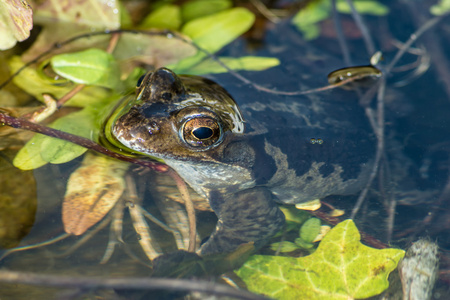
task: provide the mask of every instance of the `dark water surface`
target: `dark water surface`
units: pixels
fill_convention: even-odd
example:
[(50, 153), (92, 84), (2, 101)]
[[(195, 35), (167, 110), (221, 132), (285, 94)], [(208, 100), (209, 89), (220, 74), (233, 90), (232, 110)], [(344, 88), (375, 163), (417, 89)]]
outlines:
[[(386, 159), (382, 161), (383, 178), (376, 178), (365, 201), (355, 219), (359, 229), (368, 233), (383, 241), (404, 249), (420, 237), (428, 237), (439, 244), (442, 253), (441, 266), (442, 273), (437, 283), (434, 299), (450, 299), (449, 283), (450, 213), (448, 208), (450, 193), (444, 189), (449, 183), (450, 117), (450, 27), (448, 18), (424, 35), (414, 46), (431, 57), (431, 65), (426, 72), (414, 80), (407, 80), (403, 86), (398, 86), (413, 70), (389, 74), (385, 97), (385, 117)], [(260, 72), (239, 72), (254, 82), (281, 91), (305, 90), (327, 85), (327, 74), (339, 68), (348, 67), (345, 63), (335, 36), (323, 37), (307, 43), (287, 19), (277, 24), (267, 24), (264, 39), (257, 42), (242, 38), (220, 52), (224, 56), (256, 55), (278, 57), (282, 64), (278, 67)], [(288, 97), (257, 91), (228, 73), (210, 77), (225, 87), (241, 107), (250, 132), (259, 130), (264, 124), (279, 128), (313, 126), (318, 118), (340, 118), (367, 132), (367, 137), (358, 137), (361, 141), (365, 138), (374, 137), (363, 108), (358, 104), (358, 93), (353, 90), (338, 89), (306, 96)], [(52, 274), (119, 277), (134, 276), (147, 276), (150, 272), (129, 218), (125, 213), (123, 237), (138, 258), (128, 255), (124, 246), (118, 246), (107, 264), (99, 264), (109, 240), (109, 225), (80, 247), (66, 253), (81, 237), (70, 237), (52, 245), (11, 254), (0, 262), (1, 267), (13, 270)], [(80, 159), (61, 166), (46, 166), (35, 171), (37, 184), (38, 208), (35, 225), (21, 245), (37, 243), (53, 238), (63, 233), (61, 218), (61, 205), (68, 176), (79, 165)], [(380, 64), (381, 71), (390, 63), (398, 49), (392, 42), (405, 42), (413, 32), (431, 16), (422, 8), (427, 2), (384, 1), (392, 9), (387, 17), (364, 17), (377, 49), (383, 52), (384, 59)], [(16, 285), (0, 285), (0, 299), (49, 299), (61, 294), (57, 290)], [(360, 36), (347, 40), (353, 65), (368, 65), (370, 59)], [(329, 196), (325, 201), (346, 211), (345, 217), (349, 217), (358, 195), (341, 197)], [(144, 198), (143, 206), (162, 218), (151, 198), (149, 188), (138, 182), (139, 195)], [(203, 238), (215, 224), (214, 214), (203, 213), (198, 215)], [(156, 226), (150, 225), (159, 242), (174, 250), (170, 235)], [(79, 299), (115, 299), (106, 291), (89, 293)], [(408, 53), (400, 60), (399, 66), (417, 61), (417, 55)], [(389, 211), (391, 201), (396, 201), (395, 214)], [(270, 109), (260, 110), (256, 103), (267, 105)], [(344, 22), (351, 23), (350, 16), (342, 16)], [(304, 118), (300, 120), (293, 110), (303, 114)], [(395, 219), (390, 229), (389, 220), (393, 215)], [(376, 104), (374, 99), (370, 105), (375, 109)], [(347, 158), (343, 157), (341, 163), (345, 165)], [(361, 94), (368, 89), (360, 89)]]

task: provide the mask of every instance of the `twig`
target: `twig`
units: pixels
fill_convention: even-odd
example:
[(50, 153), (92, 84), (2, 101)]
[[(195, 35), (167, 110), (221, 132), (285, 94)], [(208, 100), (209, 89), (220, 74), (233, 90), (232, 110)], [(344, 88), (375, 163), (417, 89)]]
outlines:
[(349, 49), (346, 42), (344, 34), (342, 29), (342, 25), (340, 21), (340, 17), (336, 7), (336, 0), (332, 0), (332, 9), (334, 25), (337, 35), (337, 37), (341, 51), (343, 55), (345, 64), (349, 66), (352, 65)]
[[(384, 149), (384, 92), (386, 83), (385, 78), (381, 78), (380, 83), (377, 100), (377, 122), (376, 127), (373, 128), (377, 137), (377, 145), (375, 158), (373, 167), (368, 180), (364, 188), (361, 192), (354, 207), (352, 211), (351, 218), (354, 219), (362, 204), (378, 172), (379, 167), (381, 159), (383, 155)], [(371, 107), (366, 107), (366, 115), (371, 119), (373, 114)], [(376, 125), (374, 123), (372, 126)]]
[(117, 289), (150, 290), (194, 291), (217, 295), (233, 297), (237, 299), (252, 300), (270, 300), (268, 298), (254, 294), (244, 290), (239, 290), (223, 285), (205, 281), (179, 279), (159, 278), (123, 278), (77, 277), (73, 277), (58, 275), (48, 275), (26, 272), (0, 271), (0, 282), (9, 283), (34, 285), (55, 287), (62, 288), (76, 288), (85, 290), (90, 289), (108, 288)]
[(367, 52), (368, 52), (370, 57), (375, 53), (375, 47), (370, 35), (370, 33), (361, 16), (357, 11), (352, 1), (350, 0), (346, 0), (347, 3), (351, 9), (352, 13), (352, 16), (363, 37), (366, 46)]

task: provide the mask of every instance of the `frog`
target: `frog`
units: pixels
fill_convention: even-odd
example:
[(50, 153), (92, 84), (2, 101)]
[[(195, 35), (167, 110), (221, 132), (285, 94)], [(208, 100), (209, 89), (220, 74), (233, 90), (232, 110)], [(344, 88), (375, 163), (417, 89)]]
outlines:
[[(340, 103), (326, 115), (324, 110), (326, 99), (314, 96), (302, 100), (292, 99), (284, 103), (275, 102), (268, 97), (264, 97), (238, 102), (220, 85), (203, 77), (191, 75), (177, 75), (172, 70), (163, 67), (147, 73), (138, 82), (135, 96), (125, 101), (115, 113), (108, 129), (111, 137), (129, 151), (161, 160), (177, 172), (193, 190), (206, 200), (218, 219), (215, 229), (197, 252), (202, 255), (234, 251), (240, 244), (253, 243), (257, 249), (283, 228), (285, 217), (278, 205), (292, 205), (332, 195), (353, 195), (363, 187), (369, 176), (375, 148), (375, 139), (360, 123), (365, 121), (363, 113), (353, 119), (347, 118), (346, 107)], [(342, 118), (337, 120), (331, 114)]]

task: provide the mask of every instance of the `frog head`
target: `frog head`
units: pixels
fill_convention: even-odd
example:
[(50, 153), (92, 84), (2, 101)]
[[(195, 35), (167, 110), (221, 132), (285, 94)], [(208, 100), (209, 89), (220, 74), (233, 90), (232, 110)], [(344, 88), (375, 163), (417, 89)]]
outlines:
[(162, 160), (174, 169), (198, 192), (207, 197), (208, 191), (232, 187), (233, 190), (240, 190), (252, 185), (250, 172), (254, 159), (254, 154), (251, 148), (242, 140), (244, 129), (244, 121), (238, 106), (232, 98), (222, 87), (211, 81), (195, 76), (178, 76), (170, 70), (165, 68), (161, 68), (153, 72), (146, 74), (138, 84), (135, 98), (125, 105), (123, 110), (117, 114), (111, 128), (112, 135), (119, 143), (136, 152)]

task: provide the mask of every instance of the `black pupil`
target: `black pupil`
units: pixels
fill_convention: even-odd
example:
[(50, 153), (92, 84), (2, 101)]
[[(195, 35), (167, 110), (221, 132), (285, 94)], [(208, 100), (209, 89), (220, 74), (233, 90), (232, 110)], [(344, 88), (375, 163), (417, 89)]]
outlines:
[(137, 87), (140, 87), (145, 76), (145, 74), (143, 75), (138, 79), (137, 83)]
[(210, 138), (213, 134), (213, 130), (211, 128), (207, 127), (200, 127), (193, 130), (192, 133), (196, 138), (201, 140), (204, 139)]

